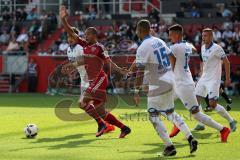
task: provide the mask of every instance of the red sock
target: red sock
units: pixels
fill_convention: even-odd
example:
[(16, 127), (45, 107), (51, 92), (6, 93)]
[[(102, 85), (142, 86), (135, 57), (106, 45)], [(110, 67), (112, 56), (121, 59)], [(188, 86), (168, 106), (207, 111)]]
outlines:
[(95, 109), (94, 105), (92, 104), (90, 104), (86, 106), (85, 109), (86, 113), (87, 113), (96, 120), (98, 124), (100, 123), (104, 123), (101, 117), (100, 117)]
[(104, 120), (113, 125), (118, 126), (116, 127), (123, 129), (121, 128), (125, 127), (125, 125), (119, 121), (116, 117), (109, 112), (108, 112), (105, 117)]

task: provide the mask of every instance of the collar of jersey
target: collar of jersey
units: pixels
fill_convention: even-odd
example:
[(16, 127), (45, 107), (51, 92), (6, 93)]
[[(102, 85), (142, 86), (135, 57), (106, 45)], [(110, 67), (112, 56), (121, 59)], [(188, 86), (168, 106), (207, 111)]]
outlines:
[(153, 36), (148, 35), (144, 37), (142, 41), (142, 42), (147, 39), (151, 38)]
[(213, 43), (212, 41), (210, 45), (207, 49), (206, 47), (205, 50), (209, 50), (213, 45)]
[(180, 40), (182, 41), (176, 42), (176, 44), (185, 43), (187, 42), (184, 40)]

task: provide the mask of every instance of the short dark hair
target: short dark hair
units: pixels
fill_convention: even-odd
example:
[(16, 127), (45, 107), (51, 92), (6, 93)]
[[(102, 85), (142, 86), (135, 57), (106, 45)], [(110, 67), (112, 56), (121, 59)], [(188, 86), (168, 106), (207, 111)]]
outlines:
[(171, 28), (170, 26), (168, 30), (171, 31), (173, 31), (183, 34), (183, 29), (182, 25), (178, 24), (174, 24), (176, 25), (172, 25)]
[(98, 33), (96, 28), (94, 27), (89, 27), (86, 29), (92, 33), (92, 34), (97, 35)]
[(210, 28), (205, 28), (205, 30), (204, 28), (202, 32), (212, 32), (214, 31)]
[(151, 25), (149, 21), (145, 19), (140, 20), (137, 24), (138, 28), (139, 27), (143, 30), (147, 32), (148, 31), (150, 31), (151, 27)]

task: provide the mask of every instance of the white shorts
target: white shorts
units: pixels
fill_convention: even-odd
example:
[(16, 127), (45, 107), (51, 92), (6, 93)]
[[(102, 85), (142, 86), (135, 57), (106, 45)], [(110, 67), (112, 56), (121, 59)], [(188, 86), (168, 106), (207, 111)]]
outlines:
[(200, 79), (197, 84), (196, 87), (196, 95), (202, 97), (206, 97), (208, 94), (209, 98), (210, 99), (217, 100), (219, 97), (219, 93), (220, 83), (208, 81), (205, 81)]
[[(156, 91), (158, 91), (156, 94), (156, 92), (153, 94), (148, 94), (148, 109), (151, 108), (153, 108), (159, 111), (165, 112), (166, 111), (172, 109), (174, 109), (174, 87), (175, 83), (174, 79), (174, 75), (172, 71), (170, 71), (166, 73), (161, 77), (160, 76), (161, 86), (155, 86), (149, 85), (149, 93)], [(166, 87), (167, 85), (169, 87), (167, 91)], [(163, 92), (160, 91), (165, 91)], [(162, 85), (162, 89), (161, 87)]]
[(193, 107), (199, 106), (197, 101), (195, 89), (195, 85), (193, 84), (191, 85), (176, 85), (175, 91), (180, 100), (181, 100), (185, 107), (186, 108), (190, 111)]

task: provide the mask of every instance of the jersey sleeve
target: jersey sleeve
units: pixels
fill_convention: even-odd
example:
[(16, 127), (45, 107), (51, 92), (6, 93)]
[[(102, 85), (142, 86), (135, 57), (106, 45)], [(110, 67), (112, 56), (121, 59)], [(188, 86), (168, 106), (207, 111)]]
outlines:
[(83, 38), (78, 37), (78, 39), (77, 43), (83, 47), (87, 46), (87, 44), (86, 40), (82, 39)]
[(168, 55), (174, 55), (176, 58), (176, 47), (173, 45), (172, 44), (169, 48), (170, 52), (167, 52)]
[(109, 59), (111, 57), (109, 57), (107, 49), (102, 46), (100, 46), (99, 49), (99, 57), (105, 61)]
[(226, 57), (226, 55), (222, 47), (219, 46), (216, 50), (216, 56), (220, 58), (220, 59), (224, 59), (222, 58)]
[(146, 64), (148, 60), (148, 54), (143, 51), (145, 50), (141, 48), (143, 47), (139, 47), (137, 50), (136, 59), (136, 66), (139, 67), (144, 67)]

